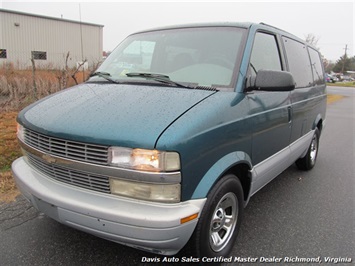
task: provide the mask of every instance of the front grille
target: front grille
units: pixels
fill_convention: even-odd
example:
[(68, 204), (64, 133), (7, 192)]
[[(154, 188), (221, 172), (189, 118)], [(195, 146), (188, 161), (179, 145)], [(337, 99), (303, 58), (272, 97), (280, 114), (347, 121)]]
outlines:
[(27, 155), (28, 161), (33, 167), (47, 176), (57, 181), (73, 185), (79, 187), (105, 193), (110, 193), (109, 177), (103, 176), (75, 170), (59, 166), (54, 164), (50, 164), (43, 160), (32, 154), (28, 153)]
[(78, 142), (70, 141), (62, 139), (46, 136), (25, 128), (24, 131), (24, 142), (28, 145), (46, 153), (57, 156), (65, 158), (87, 162), (97, 164), (103, 165), (107, 165), (108, 161), (108, 147), (106, 146), (97, 145)]

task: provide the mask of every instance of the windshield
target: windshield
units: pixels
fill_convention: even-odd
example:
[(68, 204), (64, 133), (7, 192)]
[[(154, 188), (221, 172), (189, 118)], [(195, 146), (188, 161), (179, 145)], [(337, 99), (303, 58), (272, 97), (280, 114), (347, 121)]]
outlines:
[[(110, 77), (110, 79), (119, 81), (136, 80), (151, 80), (152, 75), (167, 78), (172, 81), (187, 84), (192, 84), (196, 86), (221, 87), (225, 87), (229, 88), (234, 86), (239, 64), (243, 38), (245, 30), (233, 27), (198, 27), (196, 28), (185, 28), (164, 30), (140, 33), (132, 35), (123, 41), (103, 63), (97, 71), (99, 73), (104, 73)], [(99, 75), (91, 79), (99, 79), (103, 75)]]

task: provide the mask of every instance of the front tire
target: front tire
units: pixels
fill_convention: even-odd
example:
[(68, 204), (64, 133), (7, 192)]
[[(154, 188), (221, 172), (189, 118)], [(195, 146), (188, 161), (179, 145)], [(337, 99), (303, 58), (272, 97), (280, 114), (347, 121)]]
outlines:
[(243, 214), (244, 206), (244, 199), (242, 186), (238, 178), (234, 175), (229, 174), (225, 176), (217, 182), (208, 195), (207, 200), (202, 212), (194, 233), (191, 238), (187, 250), (188, 253), (193, 253), (193, 255), (201, 258), (204, 257), (215, 257), (221, 256), (225, 257), (229, 255), (237, 237)]

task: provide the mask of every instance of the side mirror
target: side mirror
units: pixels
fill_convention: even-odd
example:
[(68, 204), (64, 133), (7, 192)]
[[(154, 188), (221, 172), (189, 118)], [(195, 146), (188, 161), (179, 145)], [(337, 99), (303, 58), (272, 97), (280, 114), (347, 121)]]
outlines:
[(290, 91), (295, 89), (295, 82), (293, 77), (291, 73), (283, 71), (265, 70), (259, 70), (256, 77), (250, 78), (247, 82), (248, 86), (247, 87), (247, 91), (257, 90), (266, 91)]

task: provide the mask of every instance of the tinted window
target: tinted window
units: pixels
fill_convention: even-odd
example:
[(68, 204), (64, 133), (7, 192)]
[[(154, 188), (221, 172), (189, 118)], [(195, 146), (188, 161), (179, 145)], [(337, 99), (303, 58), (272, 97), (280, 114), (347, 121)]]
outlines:
[(263, 33), (257, 33), (255, 37), (251, 58), (250, 63), (250, 73), (255, 76), (258, 71), (262, 69), (273, 70), (282, 70), (279, 52), (276, 40), (274, 35), (267, 34)]
[(315, 50), (311, 48), (309, 48), (309, 52), (311, 59), (313, 75), (314, 80), (315, 84), (320, 85), (318, 84), (323, 84), (325, 83), (323, 70), (322, 66), (322, 62), (319, 53)]
[(313, 81), (311, 65), (306, 45), (297, 41), (284, 37), (283, 37), (287, 58), (288, 63), (290, 71), (292, 74), (296, 83), (296, 88), (308, 87), (312, 85)]

